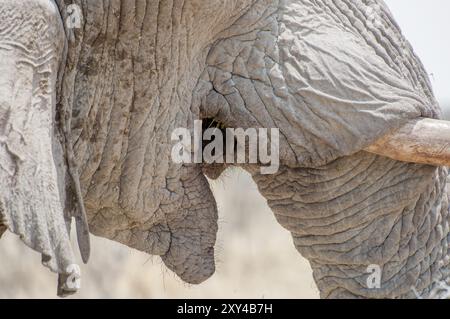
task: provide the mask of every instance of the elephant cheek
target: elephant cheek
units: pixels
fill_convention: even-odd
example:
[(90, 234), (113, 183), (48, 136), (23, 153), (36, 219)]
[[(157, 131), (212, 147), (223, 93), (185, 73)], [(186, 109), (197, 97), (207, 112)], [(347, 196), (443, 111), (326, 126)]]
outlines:
[(170, 215), (167, 222), (171, 233), (171, 238), (170, 247), (166, 254), (161, 257), (166, 266), (177, 274), (183, 281), (193, 284), (199, 284), (206, 280), (214, 274), (215, 268), (214, 246), (216, 241), (216, 236), (218, 228), (217, 223), (218, 217), (216, 203), (206, 179), (199, 168), (183, 168), (184, 172), (182, 178), (185, 194), (181, 211)]

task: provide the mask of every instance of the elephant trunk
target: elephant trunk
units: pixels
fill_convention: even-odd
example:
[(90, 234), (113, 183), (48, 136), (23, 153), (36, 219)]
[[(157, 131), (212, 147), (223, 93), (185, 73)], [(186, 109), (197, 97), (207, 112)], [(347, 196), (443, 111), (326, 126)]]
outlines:
[[(323, 167), (308, 169), (283, 167), (276, 176), (264, 176), (255, 171), (253, 175), (261, 192), (267, 199), (279, 222), (292, 233), (296, 249), (310, 261), (321, 296), (325, 298), (407, 298), (435, 296), (434, 289), (442, 281), (448, 278), (449, 251), (448, 244), (450, 237), (447, 187), (446, 183), (447, 169), (400, 162), (361, 151), (354, 156), (341, 158)], [(379, 285), (373, 285), (373, 269), (379, 269)]]

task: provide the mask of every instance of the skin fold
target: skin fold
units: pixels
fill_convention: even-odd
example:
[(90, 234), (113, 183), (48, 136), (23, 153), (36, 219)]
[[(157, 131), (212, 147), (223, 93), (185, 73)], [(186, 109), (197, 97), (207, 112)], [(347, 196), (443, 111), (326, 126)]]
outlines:
[[(382, 1), (272, 0), (187, 0), (161, 1), (139, 0), (26, 0), (22, 2), (0, 0), (0, 147), (1, 212), (3, 223), (34, 249), (42, 253), (44, 263), (65, 278), (68, 265), (77, 263), (69, 241), (70, 219), (75, 216), (81, 250), (88, 259), (85, 216), (91, 233), (161, 257), (166, 266), (188, 283), (199, 284), (215, 273), (214, 250), (217, 228), (217, 207), (205, 176), (218, 178), (226, 166), (198, 164), (176, 164), (171, 161), (171, 133), (177, 127), (193, 127), (194, 120), (212, 118), (228, 127), (255, 128), (280, 128), (280, 170), (274, 175), (261, 175), (258, 165), (241, 165), (251, 174), (280, 224), (292, 233), (296, 249), (309, 260), (322, 298), (414, 298), (413, 286), (424, 298), (430, 295), (439, 280), (449, 280), (447, 168), (399, 162), (361, 151), (383, 136), (418, 117), (439, 118), (440, 112), (425, 70)], [(381, 288), (368, 289), (366, 267), (375, 264), (382, 268)], [(72, 3), (82, 9), (81, 28), (66, 28)]]

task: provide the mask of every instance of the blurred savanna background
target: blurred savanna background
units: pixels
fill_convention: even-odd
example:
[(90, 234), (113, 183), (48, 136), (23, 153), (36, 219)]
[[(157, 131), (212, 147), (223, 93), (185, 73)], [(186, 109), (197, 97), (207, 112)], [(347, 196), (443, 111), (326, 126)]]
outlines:
[[(220, 217), (218, 241), (216, 250), (217, 266), (216, 274), (206, 282), (198, 286), (187, 285), (166, 269), (158, 257), (152, 257), (104, 239), (93, 237), (92, 257), (89, 264), (82, 268), (83, 277), (81, 293), (72, 298), (319, 298), (308, 262), (296, 252), (289, 233), (280, 227), (247, 173), (237, 169), (230, 169), (219, 181), (210, 182), (218, 203)], [(450, 120), (450, 42), (447, 35), (450, 30), (450, 2), (446, 0), (385, 0), (428, 71), (438, 99), (443, 107), (445, 116)], [(40, 256), (23, 245), (17, 237), (6, 233), (0, 244), (0, 298), (55, 298), (57, 277), (41, 265)]]

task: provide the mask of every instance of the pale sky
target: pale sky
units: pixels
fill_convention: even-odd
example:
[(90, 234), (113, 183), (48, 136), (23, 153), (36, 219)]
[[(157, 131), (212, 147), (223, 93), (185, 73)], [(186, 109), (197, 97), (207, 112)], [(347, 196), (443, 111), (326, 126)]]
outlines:
[(412, 43), (415, 51), (421, 59), (425, 66), (429, 74), (432, 74), (431, 79), (436, 97), (441, 101), (441, 104), (450, 105), (450, 0), (385, 0), (395, 17), (407, 39)]

